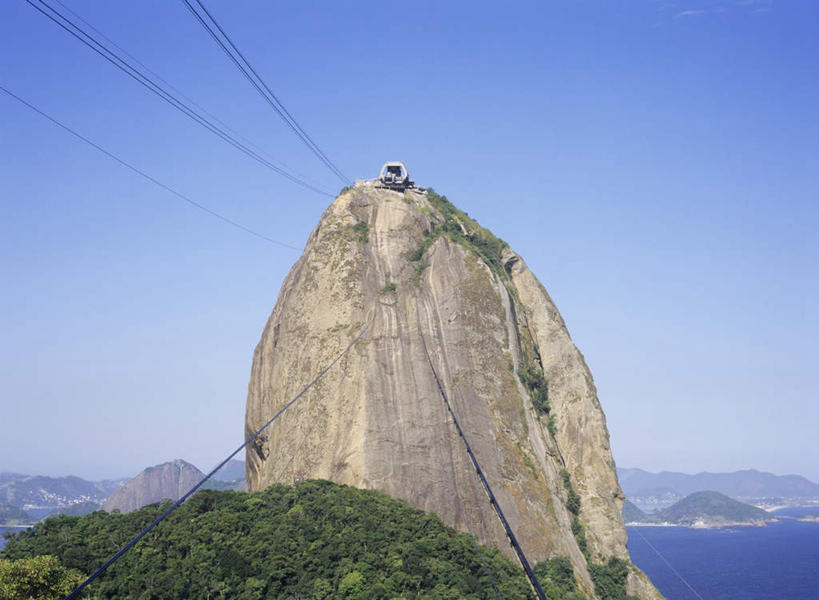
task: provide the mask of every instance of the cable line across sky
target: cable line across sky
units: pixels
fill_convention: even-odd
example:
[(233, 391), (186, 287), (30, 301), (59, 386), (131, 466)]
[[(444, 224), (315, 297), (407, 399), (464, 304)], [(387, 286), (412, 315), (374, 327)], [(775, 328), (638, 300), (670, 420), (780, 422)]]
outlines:
[(235, 138), (184, 102), (169, 92), (158, 83), (112, 50), (44, 0), (25, 0), (28, 4), (136, 81), (151, 91), (172, 106), (216, 135), (235, 148), (294, 183), (324, 196), (334, 198), (333, 194), (291, 173), (284, 168), (273, 163)]
[(157, 80), (195, 107), (215, 122), (221, 125), (223, 129), (242, 141), (275, 164), (301, 178), (307, 180), (305, 176), (281, 161), (274, 158), (266, 151), (250, 139), (233, 129), (217, 116), (210, 112), (156, 72), (100, 30), (70, 7), (60, 0), (53, 0), (95, 33), (138, 65)]
[(252, 435), (215, 467), (196, 484), (118, 551), (107, 561), (64, 598), (64, 600), (71, 600), (75, 598), (92, 582), (104, 572), (123, 555), (192, 495), (208, 480), (235, 456), (249, 444), (258, 438), (264, 430), (268, 427), (308, 391), (340, 360), (346, 355), (349, 351), (363, 336), (369, 328), (370, 322), (368, 322), (361, 331), (338, 356), (334, 359), (309, 383), (295, 396), (283, 406), (264, 424)]
[(200, 0), (194, 0), (203, 13), (198, 12), (189, 0), (182, 0), (191, 13), (259, 93), (310, 150), (346, 185), (353, 183), (326, 155), (304, 130), (269, 87)]
[(262, 240), (275, 245), (298, 251), (297, 247), (274, 239), (247, 227), (207, 207), (166, 185), (140, 169), (132, 165), (46, 113), (1, 85), (0, 90), (12, 98), (94, 148), (125, 167), (191, 205), (231, 226)]

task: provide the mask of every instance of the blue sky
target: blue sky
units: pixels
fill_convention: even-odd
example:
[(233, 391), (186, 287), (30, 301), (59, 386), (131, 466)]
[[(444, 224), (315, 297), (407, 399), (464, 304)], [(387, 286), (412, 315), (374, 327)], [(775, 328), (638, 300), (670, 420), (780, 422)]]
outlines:
[[(625, 2), (451, 3), (421, 2), (385, 10), (383, 3), (209, 1), (208, 6), (281, 100), (336, 164), (351, 177), (372, 177), (384, 160), (404, 160), (417, 183), (435, 187), (520, 252), (553, 296), (595, 377), (618, 466), (691, 471), (754, 468), (819, 478), (814, 437), (819, 416), (817, 191), (819, 182), (819, 6), (810, 1)], [(0, 470), (94, 478), (132, 475), (145, 466), (181, 456), (206, 469), (240, 443), (252, 352), (287, 271), (300, 253), (260, 241), (209, 217), (147, 182), (0, 92), (0, 282), (0, 371), (3, 433), (0, 437)], [(301, 248), (329, 200), (283, 179), (234, 150), (133, 82), (20, 0), (0, 4), (0, 84), (180, 192), (281, 242)], [(294, 170), (335, 193), (342, 185), (305, 149), (177, 2), (63, 2), (202, 106)]]

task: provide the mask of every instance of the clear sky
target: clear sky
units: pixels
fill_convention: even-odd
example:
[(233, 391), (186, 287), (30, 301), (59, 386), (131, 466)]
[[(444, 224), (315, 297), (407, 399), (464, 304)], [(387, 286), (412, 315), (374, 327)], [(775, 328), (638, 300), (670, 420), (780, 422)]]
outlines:
[[(819, 247), (819, 3), (757, 0), (487, 3), (280, 2), (207, 0), (207, 5), (281, 100), (336, 164), (351, 177), (373, 177), (384, 160), (404, 160), (417, 183), (436, 188), (519, 251), (552, 295), (595, 376), (618, 466), (697, 472), (756, 468), (779, 473), (800, 473), (817, 482)], [(265, 243), (195, 210), (0, 93), (0, 470), (93, 478), (129, 476), (149, 465), (180, 457), (207, 469), (241, 442), (251, 355), (286, 273), (300, 252)], [(236, 151), (146, 91), (25, 3), (0, 2), (0, 84), (151, 175), (203, 204), (282, 242), (301, 248), (330, 200), (295, 186)], [(178, 1), (63, 2), (183, 92), (276, 158), (334, 193), (342, 184), (311, 155), (247, 83)]]

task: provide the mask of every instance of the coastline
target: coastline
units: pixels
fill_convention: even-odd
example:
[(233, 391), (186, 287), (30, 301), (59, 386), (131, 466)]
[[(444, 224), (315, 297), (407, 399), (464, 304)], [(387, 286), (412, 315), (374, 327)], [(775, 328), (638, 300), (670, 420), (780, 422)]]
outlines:
[(796, 520), (800, 522), (809, 523), (819, 523), (819, 515), (805, 515), (807, 516), (797, 517), (796, 516)]
[[(779, 522), (778, 518), (770, 519), (738, 522), (728, 521), (710, 521), (698, 520), (691, 523), (657, 522), (626, 522), (624, 526), (647, 527), (680, 527), (690, 529), (715, 529), (741, 527), (766, 527), (768, 523)], [(819, 522), (819, 517), (814, 521), (809, 522)]]
[(694, 599), (692, 592), (673, 572), (651, 546), (669, 559), (673, 565), (703, 598), (710, 600), (770, 600), (776, 598), (786, 598), (790, 600), (816, 600), (819, 596), (819, 573), (815, 567), (819, 562), (819, 545), (817, 541), (819, 526), (784, 518), (765, 527), (749, 527), (698, 529), (683, 526), (650, 528), (629, 527), (629, 549), (632, 562), (645, 572), (666, 598)]

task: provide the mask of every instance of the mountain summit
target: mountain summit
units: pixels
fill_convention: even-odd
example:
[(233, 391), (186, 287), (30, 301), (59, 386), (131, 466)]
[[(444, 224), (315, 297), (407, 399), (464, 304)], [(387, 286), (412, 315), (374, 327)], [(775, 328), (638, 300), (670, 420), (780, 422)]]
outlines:
[(132, 511), (148, 504), (168, 499), (175, 501), (179, 498), (204, 477), (203, 473), (193, 465), (181, 459), (177, 459), (144, 470), (113, 493), (102, 505), (102, 509), (109, 512), (116, 510), (124, 513)]
[[(293, 483), (313, 477), (385, 492), (441, 517), (444, 522), (511, 553), (505, 534), (485, 495), (442, 399), (427, 358), (426, 348), (460, 423), (511, 526), (532, 563), (556, 556), (569, 557), (581, 588), (590, 594), (593, 586), (589, 565), (627, 558), (626, 533), (620, 513), (623, 500), (609, 444), (609, 435), (590, 371), (547, 292), (515, 252), (446, 199), (428, 189), (388, 190), (365, 181), (343, 191), (325, 212), (283, 285), (254, 355), (246, 412), (246, 433), (253, 433), (347, 347), (365, 327), (367, 332), (339, 362), (247, 450), (246, 467), (249, 490), (260, 490), (275, 482)], [(627, 592), (644, 599), (661, 597), (641, 572), (630, 565)]]

